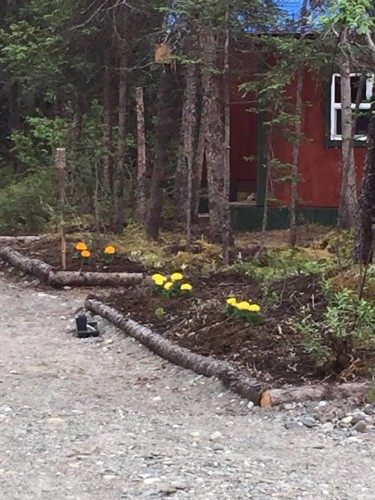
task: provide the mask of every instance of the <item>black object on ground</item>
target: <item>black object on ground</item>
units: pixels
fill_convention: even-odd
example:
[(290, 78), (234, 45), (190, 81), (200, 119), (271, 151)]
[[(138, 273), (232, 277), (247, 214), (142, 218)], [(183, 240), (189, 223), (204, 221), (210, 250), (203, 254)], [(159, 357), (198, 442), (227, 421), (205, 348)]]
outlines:
[(88, 321), (86, 315), (82, 314), (76, 317), (76, 337), (80, 338), (99, 337), (100, 334), (98, 329), (98, 325), (96, 321)]

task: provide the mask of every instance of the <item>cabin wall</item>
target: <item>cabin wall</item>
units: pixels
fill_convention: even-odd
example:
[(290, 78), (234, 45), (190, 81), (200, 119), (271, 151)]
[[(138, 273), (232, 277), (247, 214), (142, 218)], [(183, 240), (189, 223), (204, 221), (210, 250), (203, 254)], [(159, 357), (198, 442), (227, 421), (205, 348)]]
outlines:
[[(330, 208), (337, 208), (339, 204), (339, 197), (341, 181), (341, 146), (329, 146), (327, 116), (329, 112), (327, 96), (327, 85), (316, 80), (308, 69), (304, 76), (303, 99), (305, 104), (303, 113), (302, 124), (305, 139), (301, 142), (300, 151), (299, 172), (300, 180), (298, 188), (299, 202), (299, 207)], [(258, 183), (263, 181), (259, 177), (259, 159), (266, 151), (259, 151), (258, 133), (259, 117), (257, 113), (248, 110), (257, 106), (253, 96), (248, 96), (244, 99), (239, 95), (238, 88), (239, 84), (252, 79), (251, 75), (256, 73), (255, 63), (251, 60), (249, 55), (241, 55), (242, 61), (242, 77), (233, 79), (231, 94), (231, 178), (238, 184), (237, 191), (256, 192)], [(292, 146), (281, 131), (275, 129), (272, 145), (275, 157), (282, 162), (292, 163)], [(290, 202), (290, 188), (288, 181), (279, 183), (272, 182), (272, 195), (277, 199), (276, 206), (288, 206)], [(365, 153), (365, 147), (355, 147), (355, 156), (359, 179), (363, 168)], [(296, 88), (294, 83), (288, 91), (292, 100), (295, 98)], [(262, 204), (262, 200), (257, 200), (258, 204)]]
[[(304, 108), (302, 125), (305, 138), (301, 143), (299, 168), (300, 180), (298, 188), (299, 206), (314, 207), (324, 207), (331, 208), (338, 207), (342, 173), (341, 158), (341, 147), (329, 147), (328, 134), (329, 134), (327, 116), (329, 112), (327, 96), (327, 85), (316, 81), (310, 71), (306, 71), (304, 78), (303, 100), (306, 104)], [(292, 147), (281, 134), (274, 141), (273, 145), (275, 156), (283, 162), (292, 162)], [(280, 201), (282, 205), (288, 205), (290, 201), (290, 190), (288, 185), (286, 183), (276, 185), (274, 194)], [(355, 147), (355, 157), (359, 179), (362, 171), (365, 157), (365, 147)], [(295, 84), (290, 88), (290, 95), (295, 97)]]

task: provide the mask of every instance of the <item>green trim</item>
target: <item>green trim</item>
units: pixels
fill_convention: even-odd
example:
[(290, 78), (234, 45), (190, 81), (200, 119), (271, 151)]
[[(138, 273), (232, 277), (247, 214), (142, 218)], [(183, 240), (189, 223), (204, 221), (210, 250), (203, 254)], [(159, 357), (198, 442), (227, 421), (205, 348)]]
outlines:
[[(262, 227), (263, 213), (263, 207), (251, 206), (240, 206), (231, 206), (232, 223), (234, 231), (260, 231)], [(338, 208), (307, 208), (297, 208), (297, 225), (316, 224), (335, 227), (337, 224)], [(281, 208), (271, 207), (268, 210), (268, 221), (267, 230), (280, 229), (288, 229), (290, 225), (289, 214), (289, 209), (286, 207)]]
[(258, 206), (263, 206), (265, 201), (266, 183), (266, 172), (265, 167), (266, 155), (265, 149), (266, 145), (265, 118), (265, 111), (259, 111), (257, 118), (257, 193), (256, 198)]

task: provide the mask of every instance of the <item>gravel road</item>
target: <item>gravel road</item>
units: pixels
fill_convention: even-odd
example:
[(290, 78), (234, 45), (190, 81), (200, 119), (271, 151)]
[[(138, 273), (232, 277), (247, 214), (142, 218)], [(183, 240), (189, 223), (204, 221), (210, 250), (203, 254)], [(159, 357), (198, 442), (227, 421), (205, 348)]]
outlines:
[(309, 429), (301, 426), (288, 430), (284, 427), (285, 411), (255, 411), (248, 408), (246, 402), (224, 390), (218, 382), (198, 377), (193, 373), (168, 364), (108, 325), (99, 341), (75, 339), (68, 330), (75, 312), (83, 303), (84, 293), (73, 291), (55, 292), (34, 288), (33, 283), (9, 282), (3, 274), (0, 278), (0, 498), (6, 500), (112, 500), (146, 498), (165, 498), (198, 500), (221, 499), (369, 499), (375, 499), (374, 433), (365, 433), (359, 438), (335, 439), (318, 429)]

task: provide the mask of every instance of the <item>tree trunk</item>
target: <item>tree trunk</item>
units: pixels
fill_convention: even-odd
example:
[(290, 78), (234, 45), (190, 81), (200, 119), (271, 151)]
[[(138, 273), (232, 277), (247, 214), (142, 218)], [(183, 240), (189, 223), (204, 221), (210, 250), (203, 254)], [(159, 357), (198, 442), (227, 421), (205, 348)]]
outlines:
[(204, 94), (203, 97), (203, 112), (205, 116), (206, 126), (205, 144), (209, 202), (210, 228), (210, 240), (215, 243), (222, 243), (223, 229), (225, 222), (226, 201), (224, 195), (224, 159), (225, 155), (224, 146), (224, 130), (222, 116), (222, 110), (219, 92), (219, 81), (213, 70), (217, 69), (216, 54), (216, 43), (214, 35), (211, 29), (205, 27), (201, 32), (201, 44), (203, 63), (203, 72), (202, 81)]
[(371, 390), (372, 384), (369, 380), (368, 382), (357, 382), (341, 384), (327, 384), (309, 385), (294, 387), (267, 390), (263, 393), (260, 404), (263, 407), (277, 406), (292, 402), (320, 401), (325, 400), (346, 399), (351, 398), (363, 400)]
[(112, 87), (112, 76), (111, 72), (109, 51), (108, 49), (105, 55), (103, 102), (103, 146), (104, 150), (103, 169), (103, 183), (106, 194), (109, 195), (113, 192), (113, 169), (112, 146), (112, 136), (113, 114)]
[(52, 266), (43, 261), (37, 259), (33, 259), (25, 256), (9, 247), (0, 247), (0, 259), (2, 259), (16, 267), (31, 274), (36, 276), (40, 279), (44, 281), (48, 281), (49, 274), (52, 270)]
[[(198, 70), (197, 65), (191, 62), (187, 66), (181, 125), (181, 134), (180, 147), (177, 166), (174, 183), (174, 197), (178, 218), (185, 221), (187, 216), (187, 206), (188, 202), (185, 198), (186, 194), (186, 187), (188, 182), (187, 161), (191, 163), (192, 178), (195, 165), (194, 160), (196, 156), (198, 128), (198, 112), (197, 108), (198, 102)], [(193, 53), (188, 55), (193, 58)], [(189, 217), (194, 218), (191, 214)]]
[(192, 216), (193, 223), (197, 225), (199, 222), (199, 207), (202, 178), (205, 154), (206, 121), (205, 115), (201, 109), (197, 138), (197, 143), (196, 152), (194, 160), (194, 176), (193, 181), (192, 204), (193, 211)]
[[(10, 87), (9, 104), (9, 128), (11, 133), (21, 131), (20, 101), (19, 103), (20, 96), (20, 90), (18, 82), (14, 82)], [(19, 174), (23, 172), (24, 168), (22, 163), (18, 157), (16, 153), (12, 152), (12, 159), (13, 169), (15, 174)]]
[(343, 54), (341, 65), (340, 78), (342, 116), (342, 178), (340, 194), (339, 214), (338, 227), (343, 228), (355, 227), (357, 223), (358, 204), (357, 197), (357, 191), (356, 174), (353, 145), (353, 116), (350, 79), (350, 62), (347, 56)]
[(367, 148), (364, 173), (359, 201), (359, 227), (357, 233), (354, 255), (355, 261), (366, 264), (372, 262), (374, 231), (373, 226), (375, 218), (375, 113), (375, 106), (372, 106), (372, 111), (369, 124), (367, 139)]
[(197, 69), (195, 64), (190, 63), (187, 67), (186, 81), (181, 131), (181, 152), (175, 178), (174, 194), (176, 206), (182, 211), (186, 222), (187, 247), (191, 245), (192, 233), (193, 195), (193, 176), (194, 162), (197, 140)]
[(298, 197), (298, 177), (299, 165), (300, 149), (302, 126), (303, 95), (304, 69), (300, 68), (297, 73), (296, 102), (296, 107), (295, 111), (296, 117), (296, 121), (294, 133), (295, 133), (293, 148), (293, 152), (291, 172), (292, 177), (291, 180), (291, 190), (290, 213), (290, 245), (294, 247), (297, 241), (297, 226), (296, 209)]
[(163, 189), (165, 170), (166, 155), (169, 142), (172, 121), (170, 105), (170, 96), (172, 85), (172, 77), (171, 68), (165, 64), (160, 77), (157, 102), (158, 100), (157, 122), (155, 136), (155, 150), (152, 174), (150, 198), (146, 226), (146, 231), (148, 236), (156, 240), (158, 239), (160, 227), (163, 202)]
[(124, 185), (126, 157), (126, 141), (127, 133), (126, 129), (127, 115), (127, 98), (128, 86), (126, 66), (127, 66), (127, 55), (123, 47), (123, 53), (120, 58), (119, 65), (120, 66), (119, 71), (120, 76), (119, 83), (119, 100), (118, 123), (118, 152), (116, 176), (115, 187), (114, 225), (114, 230), (116, 234), (122, 234), (123, 232), (125, 221)]
[(105, 286), (118, 287), (127, 286), (133, 284), (138, 284), (145, 280), (143, 273), (124, 273), (90, 272), (59, 271), (55, 272), (51, 271), (48, 277), (48, 281), (50, 285), (57, 288), (67, 286)]
[(145, 121), (145, 114), (143, 88), (139, 86), (136, 90), (137, 125), (137, 133), (138, 145), (137, 154), (138, 160), (137, 183), (136, 212), (136, 218), (137, 222), (144, 224), (146, 220), (147, 212), (147, 202), (146, 179), (147, 172), (146, 165), (146, 144)]
[(228, 2), (226, 14), (226, 33), (224, 49), (224, 70), (223, 75), (224, 97), (224, 151), (223, 174), (224, 178), (223, 187), (223, 218), (222, 241), (223, 265), (228, 267), (229, 263), (229, 252), (231, 232), (230, 207), (229, 201), (230, 193), (230, 134), (231, 126), (230, 87), (230, 41), (229, 18), (229, 2)]

